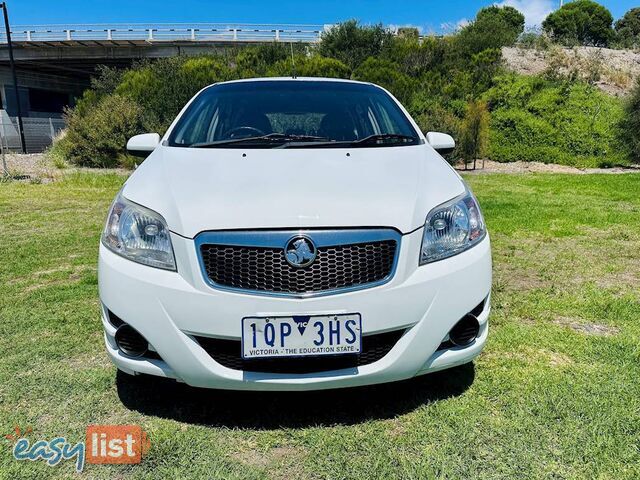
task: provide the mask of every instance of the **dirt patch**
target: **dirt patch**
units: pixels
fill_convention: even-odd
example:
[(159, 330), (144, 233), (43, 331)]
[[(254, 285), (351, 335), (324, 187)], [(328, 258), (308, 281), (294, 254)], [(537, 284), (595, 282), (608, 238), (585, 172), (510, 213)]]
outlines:
[(104, 353), (92, 355), (86, 354), (69, 358), (62, 361), (63, 365), (71, 368), (74, 370), (87, 370), (97, 368), (109, 368), (111, 364)]
[(542, 362), (553, 367), (565, 367), (574, 364), (574, 361), (567, 355), (563, 353), (551, 351), (546, 349), (537, 349), (525, 346), (518, 351), (500, 352), (487, 352), (483, 354), (482, 358), (497, 362), (512, 361), (519, 362), (528, 365), (538, 362)]
[(606, 337), (615, 335), (620, 332), (620, 328), (594, 323), (585, 323), (573, 318), (563, 317), (559, 317), (554, 320), (554, 323), (561, 326), (568, 327), (577, 332), (592, 336), (602, 336)]
[(593, 174), (612, 174), (635, 173), (640, 173), (640, 166), (634, 167), (592, 168), (586, 168), (582, 169), (570, 166), (554, 164), (547, 164), (540, 162), (521, 162), (523, 161), (505, 163), (488, 160), (484, 160), (484, 167), (481, 159), (477, 163), (477, 170), (464, 170), (464, 163), (455, 164), (456, 169), (467, 174), (479, 174), (502, 173), (516, 174), (531, 173)]
[(568, 356), (564, 354), (556, 352), (553, 352), (545, 350), (541, 350), (541, 354), (546, 358), (549, 364), (553, 367), (564, 367), (573, 364), (573, 360)]
[[(638, 236), (634, 235), (622, 240), (615, 230), (598, 231), (594, 229), (585, 230), (584, 235), (568, 238), (512, 238), (498, 233), (494, 234), (493, 241), (501, 247), (494, 250), (494, 289), (499, 292), (527, 291), (537, 289), (559, 288), (564, 289), (591, 284), (606, 289), (613, 294), (622, 294), (637, 291), (637, 286), (640, 281), (640, 258), (636, 255)], [(608, 264), (603, 265), (592, 259), (609, 258)], [(611, 256), (612, 250), (619, 253)]]
[(54, 167), (45, 154), (4, 154), (4, 164), (0, 159), (0, 174), (5, 174), (5, 164), (8, 175), (19, 180), (37, 181), (45, 183), (53, 180), (62, 175), (62, 171)]
[(585, 47), (565, 48), (553, 47), (547, 50), (527, 49), (516, 47), (505, 47), (502, 51), (504, 61), (508, 68), (518, 73), (526, 75), (539, 75), (555, 67), (558, 74), (568, 74), (572, 69), (596, 77), (594, 84), (604, 92), (616, 96), (622, 96), (627, 94), (633, 86), (635, 81), (640, 75), (640, 52), (629, 50), (617, 50), (593, 47)]
[(65, 278), (48, 278), (50, 275), (69, 270), (66, 268), (54, 269), (35, 272), (32, 277), (23, 277), (11, 280), (7, 283), (14, 284), (18, 284), (28, 280), (31, 283), (23, 289), (22, 294), (28, 294), (41, 289), (56, 286), (69, 285), (81, 281), (88, 272), (95, 272), (98, 268), (91, 266), (80, 266), (73, 267)]
[[(89, 265), (75, 265), (63, 264), (63, 265), (49, 269), (35, 271), (31, 275), (18, 277), (13, 278), (7, 281), (7, 285), (14, 285), (27, 282), (31, 284), (25, 291), (32, 291), (56, 283), (65, 283), (65, 280), (76, 281), (80, 280), (86, 272), (93, 272), (97, 271), (97, 267)], [(57, 278), (47, 279), (47, 278), (63, 272), (68, 274), (66, 279)]]
[(278, 464), (285, 460), (289, 460), (300, 455), (302, 451), (298, 448), (290, 446), (278, 446), (265, 451), (259, 451), (252, 448), (231, 454), (231, 457), (235, 460), (245, 465), (263, 469), (273, 464)]
[[(98, 169), (70, 167), (60, 168), (56, 167), (51, 159), (45, 153), (33, 154), (27, 154), (7, 153), (5, 157), (6, 168), (9, 175), (19, 181), (39, 183), (47, 183), (58, 180), (68, 174), (76, 172), (107, 173), (115, 173), (123, 175), (127, 175), (132, 174), (130, 170), (119, 168), (110, 169), (102, 168)], [(0, 158), (0, 177), (5, 174), (4, 166)]]

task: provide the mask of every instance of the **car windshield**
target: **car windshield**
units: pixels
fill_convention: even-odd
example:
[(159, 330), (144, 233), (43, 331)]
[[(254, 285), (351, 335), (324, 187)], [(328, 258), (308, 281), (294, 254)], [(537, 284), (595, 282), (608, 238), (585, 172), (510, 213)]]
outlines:
[(169, 138), (169, 145), (177, 147), (221, 148), (241, 147), (246, 148), (317, 148), (342, 146), (369, 147), (413, 145), (420, 143), (420, 139), (409, 120), (393, 99), (382, 89), (373, 85), (347, 82), (329, 81), (293, 80), (267, 80), (239, 82), (215, 85), (206, 89), (198, 95), (178, 121)]

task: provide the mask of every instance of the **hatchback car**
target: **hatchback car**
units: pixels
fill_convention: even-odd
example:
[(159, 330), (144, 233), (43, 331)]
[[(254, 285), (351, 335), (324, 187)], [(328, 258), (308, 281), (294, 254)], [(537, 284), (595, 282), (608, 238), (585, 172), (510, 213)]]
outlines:
[(466, 184), (440, 155), (455, 148), (452, 137), (437, 132), (424, 135), (401, 104), (386, 90), (370, 83), (314, 78), (266, 78), (219, 83), (201, 90), (184, 108), (162, 138), (156, 133), (134, 136), (127, 144), (128, 152), (148, 157), (126, 182), (109, 211), (99, 251), (99, 286), (107, 352), (117, 368), (127, 373), (166, 376), (198, 387), (262, 390), (305, 390), (355, 386), (400, 380), (470, 362), (479, 354), (487, 339), (491, 274), (490, 242), (478, 203)]

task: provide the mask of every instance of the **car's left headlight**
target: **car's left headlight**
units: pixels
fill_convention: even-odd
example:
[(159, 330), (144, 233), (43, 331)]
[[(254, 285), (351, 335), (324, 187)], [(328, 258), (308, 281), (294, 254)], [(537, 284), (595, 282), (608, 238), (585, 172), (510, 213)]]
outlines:
[(127, 200), (120, 193), (112, 204), (102, 236), (102, 243), (109, 249), (115, 253), (135, 262), (154, 267), (176, 271), (176, 264), (169, 232), (166, 222), (160, 214)]
[(422, 265), (447, 258), (458, 254), (478, 244), (486, 235), (486, 227), (477, 200), (468, 189), (465, 193), (433, 209), (427, 216), (425, 223), (419, 264)]

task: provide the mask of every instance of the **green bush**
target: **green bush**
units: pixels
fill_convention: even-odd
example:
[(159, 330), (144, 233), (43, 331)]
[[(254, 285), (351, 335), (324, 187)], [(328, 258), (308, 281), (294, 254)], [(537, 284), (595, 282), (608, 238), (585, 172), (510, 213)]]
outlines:
[(450, 48), (450, 40), (445, 38), (435, 37), (426, 37), (420, 40), (414, 37), (396, 37), (387, 46), (378, 58), (390, 61), (396, 64), (402, 73), (417, 78), (430, 72), (440, 70), (447, 68), (445, 65), (447, 52)]
[(411, 77), (400, 72), (397, 64), (390, 61), (370, 57), (359, 66), (353, 73), (353, 78), (357, 80), (371, 82), (381, 86), (387, 89), (391, 92), (402, 102), (408, 102), (418, 86), (417, 82)]
[(392, 33), (381, 25), (365, 26), (359, 24), (357, 20), (350, 20), (334, 26), (322, 34), (321, 41), (318, 48), (318, 53), (325, 57), (331, 57), (339, 60), (353, 69), (357, 67), (368, 58), (380, 55), (383, 49), (391, 43), (393, 38)]
[(578, 45), (585, 45), (607, 47), (615, 34), (612, 28), (613, 18), (609, 10), (592, 0), (576, 0), (566, 3), (563, 7), (547, 16), (543, 23), (544, 31), (550, 35), (555, 41), (571, 46)]
[(626, 102), (624, 108), (624, 115), (620, 123), (620, 143), (623, 149), (627, 154), (629, 159), (636, 163), (640, 163), (640, 79), (638, 79), (635, 84), (634, 88)]
[(519, 38), (517, 42), (518, 47), (527, 49), (546, 50), (551, 46), (551, 41), (547, 34), (541, 33), (531, 32), (527, 32), (522, 34)]
[(499, 77), (495, 86), (483, 96), (488, 102), (491, 112), (489, 143), (489, 156), (494, 160), (506, 162), (511, 161), (535, 161), (589, 167), (625, 163), (625, 157), (618, 146), (616, 125), (622, 118), (622, 107), (621, 102), (584, 83), (567, 83), (547, 81), (534, 77), (512, 75)]
[(295, 56), (306, 53), (304, 44), (289, 44), (273, 42), (269, 44), (247, 47), (242, 47), (231, 53), (231, 63), (235, 63), (235, 71), (234, 73), (237, 78), (249, 78), (266, 76), (268, 70), (275, 64), (291, 58), (292, 49)]
[(188, 100), (199, 90), (210, 84), (234, 78), (232, 71), (223, 58), (203, 56), (199, 57), (175, 57), (157, 60), (153, 62), (147, 62), (125, 72), (115, 91), (118, 95), (130, 98), (143, 108), (143, 123), (145, 131), (163, 133)]
[(486, 102), (482, 101), (472, 101), (468, 104), (465, 117), (461, 124), (458, 151), (460, 155), (465, 162), (472, 161), (482, 158), (486, 155), (488, 143), (489, 115)]
[(445, 104), (442, 99), (438, 99), (424, 92), (421, 92), (414, 96), (412, 102), (408, 107), (421, 130), (425, 133), (430, 131), (441, 132), (449, 134), (456, 138), (458, 137), (460, 131), (461, 117), (455, 114), (455, 109), (450, 105)]
[(454, 43), (459, 56), (463, 59), (488, 49), (499, 49), (505, 46), (513, 45), (518, 37), (524, 30), (524, 16), (514, 8), (508, 6), (504, 7), (490, 6), (482, 9), (478, 12), (475, 21), (464, 27), (460, 31), (454, 38)]
[(640, 48), (640, 6), (629, 10), (623, 17), (616, 21), (615, 26), (617, 44), (624, 48)]
[(303, 55), (296, 55), (293, 60), (296, 64), (294, 65), (290, 57), (277, 62), (267, 70), (267, 76), (292, 76), (295, 71), (296, 76), (307, 77), (348, 78), (352, 75), (349, 67), (337, 59), (323, 57), (318, 55), (314, 55), (310, 57)]
[(116, 94), (111, 94), (103, 97), (92, 110), (84, 115), (80, 115), (74, 110), (67, 115), (68, 129), (67, 134), (54, 146), (67, 160), (76, 165), (90, 167), (115, 167), (128, 161), (124, 158), (126, 142), (130, 137), (143, 131), (142, 122), (142, 108), (129, 98)]
[(484, 92), (492, 86), (494, 78), (500, 70), (502, 66), (502, 57), (501, 50), (497, 49), (488, 49), (472, 56), (471, 62), (471, 71), (473, 83), (473, 94), (480, 94)]

